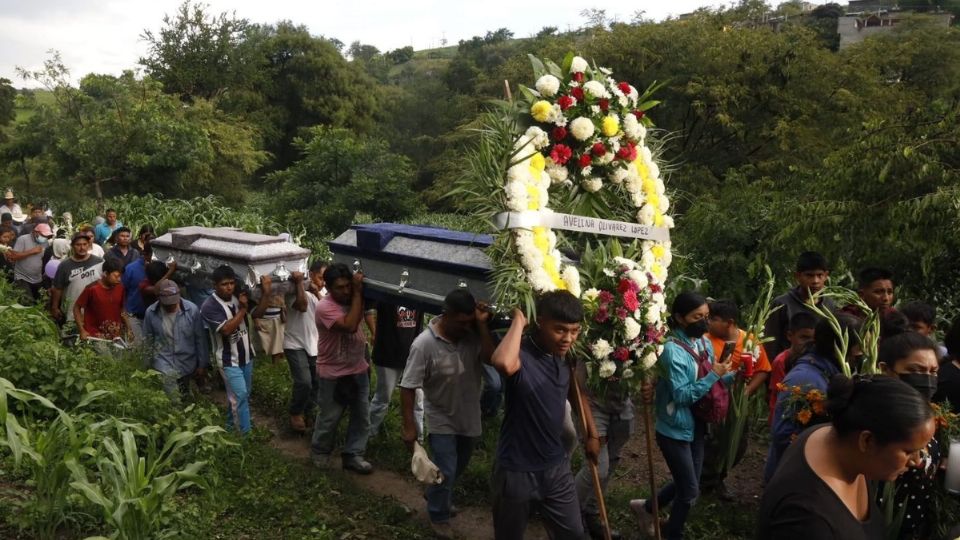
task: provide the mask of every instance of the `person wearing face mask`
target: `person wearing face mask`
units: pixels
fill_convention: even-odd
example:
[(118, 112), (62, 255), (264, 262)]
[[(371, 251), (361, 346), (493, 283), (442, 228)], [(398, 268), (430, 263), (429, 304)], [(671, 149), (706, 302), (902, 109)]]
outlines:
[(49, 224), (41, 223), (35, 226), (30, 234), (20, 236), (16, 241), (12, 250), (4, 251), (4, 257), (14, 264), (14, 274), (15, 284), (21, 291), (24, 303), (32, 304), (38, 299), (43, 277), (43, 254), (48, 244), (54, 236)]
[[(936, 475), (942, 462), (941, 446), (936, 438), (931, 438), (917, 465), (896, 478), (894, 496), (898, 511), (905, 505), (906, 511), (897, 539), (929, 538), (933, 531), (932, 514), (929, 510), (935, 490)], [(895, 377), (916, 390), (929, 402), (937, 390), (939, 365), (937, 358), (936, 343), (919, 333), (910, 331), (889, 337), (881, 342), (878, 351), (878, 365), (884, 374)], [(878, 503), (882, 508), (884, 491), (878, 487)]]
[(921, 466), (927, 442), (934, 436), (936, 424), (933, 411), (926, 399), (905, 383), (895, 378), (883, 375), (846, 377), (839, 374), (832, 378), (827, 393), (826, 409), (831, 419), (830, 424), (815, 426), (803, 432), (789, 448), (773, 478), (767, 485), (761, 500), (755, 537), (759, 540), (868, 540), (888, 538), (884, 517), (876, 503), (870, 481), (893, 481), (909, 468)]
[[(659, 359), (660, 372), (655, 395), (656, 425), (656, 440), (672, 476), (672, 482), (663, 487), (657, 495), (659, 509), (672, 503), (670, 517), (662, 531), (664, 540), (682, 539), (686, 519), (699, 494), (699, 483), (703, 462), (706, 421), (695, 409), (722, 379), (727, 383), (732, 382), (731, 364), (715, 362), (713, 346), (703, 336), (707, 332), (709, 310), (705, 297), (693, 292), (682, 292), (674, 300), (669, 321), (671, 329)], [(641, 530), (650, 533), (654, 518), (652, 500), (639, 499), (631, 501), (630, 506), (639, 519)], [(700, 363), (709, 366), (709, 370), (701, 376), (698, 369)]]
[[(771, 439), (772, 450), (768, 453), (768, 463), (765, 469), (765, 483), (770, 481), (783, 454), (792, 441), (806, 427), (796, 423), (793, 416), (785, 414), (791, 387), (800, 387), (804, 392), (815, 389), (825, 394), (831, 378), (842, 371), (836, 351), (840, 343), (840, 337), (827, 319), (821, 319), (816, 325), (813, 347), (797, 359), (782, 381), (786, 389), (777, 395)], [(859, 335), (860, 320), (849, 314), (839, 313), (836, 315), (841, 331), (847, 334), (849, 340), (846, 361), (851, 365), (858, 365), (861, 357)], [(815, 415), (807, 424), (808, 426), (824, 422), (827, 418)]]

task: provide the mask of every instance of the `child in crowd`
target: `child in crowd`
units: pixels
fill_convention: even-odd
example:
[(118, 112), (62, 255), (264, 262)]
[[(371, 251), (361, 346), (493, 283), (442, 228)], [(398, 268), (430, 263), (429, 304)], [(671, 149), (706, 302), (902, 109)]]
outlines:
[[(911, 329), (916, 332), (933, 340), (936, 340), (936, 332), (937, 328), (936, 324), (937, 312), (936, 307), (924, 302), (918, 301), (911, 301), (901, 306), (899, 310), (908, 320)], [(937, 344), (937, 351), (938, 358), (944, 358), (947, 354), (947, 348), (942, 344)]]
[(777, 387), (785, 378), (786, 374), (801, 355), (805, 353), (809, 345), (814, 339), (818, 318), (810, 312), (797, 312), (790, 320), (787, 336), (790, 347), (779, 354), (773, 361), (768, 387), (770, 412), (768, 419), (771, 429), (773, 425), (774, 411), (778, 394)]

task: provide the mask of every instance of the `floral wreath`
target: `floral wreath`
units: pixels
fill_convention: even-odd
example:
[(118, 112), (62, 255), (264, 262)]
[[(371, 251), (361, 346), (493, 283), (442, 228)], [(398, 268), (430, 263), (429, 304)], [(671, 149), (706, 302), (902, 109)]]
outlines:
[[(645, 112), (660, 103), (649, 99), (656, 87), (651, 85), (642, 95), (630, 83), (616, 80), (609, 69), (593, 66), (582, 58), (569, 53), (562, 66), (530, 56), (536, 79), (534, 88), (520, 87), (523, 97), (520, 122), (527, 129), (514, 140), (503, 189), (501, 212), (551, 214), (551, 204), (577, 215), (625, 221), (667, 229), (674, 227), (661, 171), (647, 142), (648, 128), (654, 126)], [(600, 249), (584, 249), (579, 268), (565, 261), (558, 247), (559, 237), (542, 220), (538, 225), (501, 231), (510, 236), (513, 256), (523, 270), (512, 274), (496, 268), (510, 262), (510, 251), (495, 259), (495, 274), (512, 276), (517, 287), (528, 287), (537, 293), (566, 289), (582, 299), (589, 318), (585, 329), (591, 382), (619, 382), (633, 377), (638, 369), (652, 369), (665, 329), (666, 305), (662, 289), (672, 260), (671, 241), (642, 239), (624, 249), (613, 239)], [(590, 288), (581, 294), (582, 284)]]

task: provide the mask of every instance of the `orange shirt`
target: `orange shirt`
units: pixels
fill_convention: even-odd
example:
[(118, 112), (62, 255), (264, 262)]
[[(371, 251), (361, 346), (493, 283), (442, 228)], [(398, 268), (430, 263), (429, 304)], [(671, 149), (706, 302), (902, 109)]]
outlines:
[[(742, 329), (738, 329), (739, 336), (736, 346), (732, 355), (732, 362), (731, 366), (735, 370), (739, 368), (741, 355), (746, 334)], [(761, 345), (759, 358), (756, 361), (754, 368), (756, 372), (772, 372), (772, 367), (764, 348)], [(725, 342), (725, 340), (716, 337), (708, 333), (708, 337), (713, 345), (715, 352), (715, 358), (719, 359), (722, 353)]]

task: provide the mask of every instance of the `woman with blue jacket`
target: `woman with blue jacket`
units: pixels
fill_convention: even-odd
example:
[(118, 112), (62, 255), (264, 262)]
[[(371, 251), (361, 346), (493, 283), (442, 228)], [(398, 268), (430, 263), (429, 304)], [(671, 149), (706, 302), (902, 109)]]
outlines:
[[(703, 460), (705, 422), (695, 417), (691, 407), (706, 395), (717, 381), (732, 382), (733, 375), (730, 364), (715, 362), (713, 347), (703, 336), (707, 331), (708, 306), (704, 297), (694, 292), (682, 292), (674, 299), (669, 323), (671, 330), (659, 360), (659, 379), (656, 386), (656, 440), (669, 469), (673, 481), (661, 489), (657, 495), (658, 506), (662, 508), (672, 502), (671, 516), (662, 532), (663, 538), (668, 540), (681, 539), (686, 519), (699, 493), (699, 482)], [(631, 501), (631, 509), (639, 516), (642, 531), (651, 531), (654, 517), (652, 500), (640, 499)], [(698, 363), (693, 353), (705, 356), (711, 368), (704, 377), (698, 379)]]

